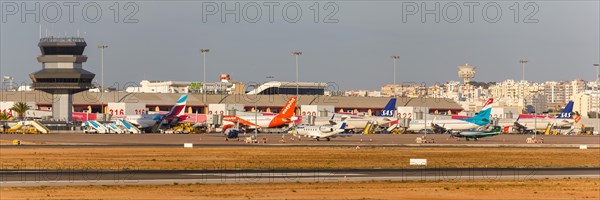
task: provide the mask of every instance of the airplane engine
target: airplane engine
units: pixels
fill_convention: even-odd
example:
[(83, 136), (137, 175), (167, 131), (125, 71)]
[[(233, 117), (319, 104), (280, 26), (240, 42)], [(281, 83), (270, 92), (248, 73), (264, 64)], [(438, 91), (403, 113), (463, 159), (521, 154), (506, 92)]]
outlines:
[(329, 127), (320, 127), (320, 131), (323, 132), (333, 132), (333, 128)]
[(524, 125), (518, 122), (514, 122), (513, 128), (518, 132), (521, 133), (525, 133), (527, 131), (526, 124)]
[(431, 126), (432, 128), (434, 133), (446, 133), (448, 130), (442, 126), (438, 125), (439, 124), (432, 123)]

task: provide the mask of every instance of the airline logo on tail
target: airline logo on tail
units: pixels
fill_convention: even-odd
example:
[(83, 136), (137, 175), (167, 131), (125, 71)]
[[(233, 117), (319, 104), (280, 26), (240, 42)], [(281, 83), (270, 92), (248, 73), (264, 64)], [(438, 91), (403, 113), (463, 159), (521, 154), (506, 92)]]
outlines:
[(493, 98), (491, 98), (487, 100), (482, 109), (482, 111), (487, 109), (491, 109), (493, 102)]
[(297, 98), (298, 97), (294, 96), (290, 98), (290, 99), (286, 104), (283, 109), (278, 115), (284, 118), (290, 118), (294, 115), (295, 111), (296, 104)]
[(291, 122), (294, 115), (297, 101), (297, 96), (292, 96), (294, 97), (291, 97), (283, 108), (281, 112), (273, 118), (269, 124), (269, 127), (277, 127)]
[(338, 129), (343, 130), (345, 130), (346, 125), (346, 121), (345, 123), (344, 121)]
[(470, 118), (464, 119), (463, 120), (477, 125), (482, 126), (490, 123), (490, 118), (493, 101), (493, 98), (490, 98), (484, 105), (484, 106), (480, 112), (476, 115)]
[(396, 98), (393, 98), (389, 100), (389, 101), (382, 111), (380, 115), (382, 117), (394, 117), (396, 101)]
[(163, 124), (163, 123), (170, 124), (175, 123), (181, 121), (183, 121), (187, 116), (184, 115), (185, 107), (186, 107), (187, 95), (182, 95), (178, 100), (176, 104), (171, 109), (167, 114), (160, 114), (154, 115), (153, 121), (154, 120), (155, 121), (155, 125), (153, 127), (153, 131), (160, 129)]
[(569, 102), (565, 107), (561, 113), (557, 116), (556, 117), (556, 118), (561, 119), (572, 119), (572, 112), (574, 103), (573, 101), (569, 101)]
[(170, 116), (172, 115), (176, 116), (180, 116), (184, 114), (187, 100), (188, 95), (182, 95), (178, 100), (175, 106), (173, 106), (171, 110), (167, 115)]

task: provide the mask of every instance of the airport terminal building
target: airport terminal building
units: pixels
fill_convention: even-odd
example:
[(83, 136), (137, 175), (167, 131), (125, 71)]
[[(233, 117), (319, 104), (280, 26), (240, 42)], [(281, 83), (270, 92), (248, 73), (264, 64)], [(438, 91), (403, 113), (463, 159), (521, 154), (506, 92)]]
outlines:
[[(182, 94), (175, 93), (132, 93), (121, 91), (115, 91), (107, 92), (102, 95), (97, 92), (84, 91), (73, 95), (73, 112), (82, 112), (101, 113), (102, 105), (104, 105), (105, 113), (109, 113), (108, 103), (119, 103), (141, 105), (151, 112), (156, 111), (168, 111)], [(277, 113), (290, 97), (295, 95), (286, 94), (266, 95), (245, 95), (247, 94), (234, 95), (226, 94), (220, 95), (206, 94), (206, 102), (203, 101), (203, 94), (188, 94), (186, 113), (208, 114), (208, 104), (241, 104), (248, 111), (253, 110), (255, 105), (261, 111)], [(333, 106), (336, 112), (357, 113), (361, 113), (369, 115), (378, 115), (390, 98), (382, 97), (357, 97), (337, 96), (315, 95), (300, 95), (298, 99), (298, 106), (297, 113), (301, 115), (300, 105), (312, 105)], [(449, 99), (437, 98), (398, 98), (396, 106), (428, 107), (430, 113), (435, 114), (435, 113), (444, 114), (450, 113), (454, 114), (464, 110), (461, 106), (455, 102)], [(35, 106), (32, 105), (32, 109), (47, 110), (51, 110), (53, 101), (52, 96), (44, 92), (38, 91), (5, 91), (2, 96), (2, 101), (23, 102), (35, 102)]]
[(261, 85), (254, 89), (248, 92), (247, 94), (252, 95), (292, 95), (296, 94), (305, 95), (324, 95), (328, 83), (316, 82), (286, 82), (272, 81)]

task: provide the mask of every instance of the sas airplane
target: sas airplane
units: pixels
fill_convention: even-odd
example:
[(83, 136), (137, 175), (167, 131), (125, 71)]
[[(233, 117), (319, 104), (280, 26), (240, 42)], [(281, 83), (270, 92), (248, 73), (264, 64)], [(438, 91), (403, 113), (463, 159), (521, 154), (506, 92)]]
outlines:
[(493, 98), (490, 98), (484, 105), (483, 109), (476, 115), (469, 118), (457, 119), (435, 120), (431, 120), (431, 123), (425, 124), (425, 120), (415, 120), (411, 121), (409, 126), (408, 131), (418, 131), (423, 130), (427, 125), (427, 129), (433, 129), (431, 128), (440, 129), (451, 131), (454, 130), (468, 130), (489, 124), (490, 122), (490, 116), (493, 102)]
[(297, 116), (294, 116), (297, 100), (297, 96), (292, 96), (285, 105), (282, 110), (279, 114), (275, 115), (267, 116), (269, 115), (258, 114), (258, 116), (250, 115), (223, 116), (223, 129), (224, 131), (235, 126), (235, 124), (239, 123), (239, 125), (247, 127), (251, 129), (260, 128), (276, 128), (290, 123), (297, 120)]
[[(117, 115), (113, 116), (113, 119), (124, 119), (129, 122), (143, 129), (147, 128), (158, 129), (163, 125), (172, 125), (178, 122), (184, 121), (187, 117), (184, 112), (186, 107), (187, 95), (182, 95), (168, 113), (161, 114), (161, 113), (152, 114), (132, 115)], [(157, 130), (151, 130), (154, 132)]]
[(572, 112), (574, 104), (573, 100), (569, 102), (565, 107), (562, 112), (553, 118), (530, 118), (524, 119), (518, 118), (514, 123), (514, 128), (522, 131), (533, 130), (545, 130), (549, 124), (555, 126), (571, 126), (579, 120), (573, 119)]
[(336, 124), (343, 122), (342, 121), (346, 122), (345, 129), (361, 129), (365, 127), (369, 122), (376, 122), (380, 125), (392, 122), (397, 120), (394, 115), (395, 112), (396, 98), (391, 98), (388, 102), (384, 108), (379, 116), (356, 116), (350, 115), (350, 116), (338, 113), (340, 117), (332, 117), (331, 119), (325, 118), (317, 118), (315, 121), (315, 125), (319, 125)]

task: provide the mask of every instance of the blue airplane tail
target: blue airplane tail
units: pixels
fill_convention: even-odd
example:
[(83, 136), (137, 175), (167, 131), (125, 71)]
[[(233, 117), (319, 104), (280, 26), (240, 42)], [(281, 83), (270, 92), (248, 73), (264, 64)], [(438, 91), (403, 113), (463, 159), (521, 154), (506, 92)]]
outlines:
[(557, 116), (556, 117), (556, 118), (563, 119), (572, 119), (572, 114), (574, 102), (573, 101), (569, 101), (569, 102), (565, 107), (561, 113)]
[(484, 105), (483, 109), (476, 115), (470, 118), (464, 119), (463, 120), (477, 125), (480, 126), (486, 125), (490, 123), (490, 118), (492, 107), (494, 100), (493, 98), (490, 98)]
[(386, 117), (393, 117), (394, 115), (396, 102), (396, 98), (391, 98), (393, 99), (390, 99), (386, 106), (384, 108), (379, 116)]
[(346, 125), (346, 122), (344, 122), (340, 125), (339, 129), (345, 129)]
[(481, 126), (486, 125), (490, 123), (490, 120), (491, 108), (487, 108), (487, 109), (481, 111), (476, 115), (470, 118), (464, 119), (465, 121)]

